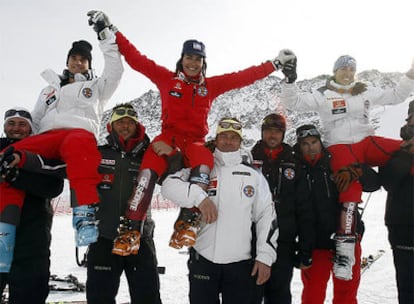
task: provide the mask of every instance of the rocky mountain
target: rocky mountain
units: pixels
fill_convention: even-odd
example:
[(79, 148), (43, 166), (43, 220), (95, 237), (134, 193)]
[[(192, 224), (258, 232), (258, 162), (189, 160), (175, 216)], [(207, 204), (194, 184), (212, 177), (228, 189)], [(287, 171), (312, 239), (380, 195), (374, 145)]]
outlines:
[[(292, 144), (296, 141), (294, 132), (297, 126), (307, 123), (311, 123), (320, 126), (319, 115), (313, 112), (305, 113), (299, 113), (290, 111), (284, 108), (280, 103), (279, 97), (281, 89), (280, 84), (281, 78), (271, 75), (264, 79), (257, 81), (253, 84), (244, 88), (230, 91), (218, 97), (214, 103), (209, 115), (208, 122), (210, 129), (207, 139), (213, 137), (216, 125), (219, 119), (224, 116), (237, 117), (243, 122), (244, 128), (244, 146), (249, 147), (260, 138), (260, 128), (262, 118), (268, 114), (274, 112), (282, 113), (286, 116), (288, 125), (288, 130), (285, 137), (285, 142)], [(152, 138), (159, 134), (160, 130), (160, 96), (158, 91), (150, 90), (141, 96), (131, 101), (130, 102), (137, 111), (141, 122), (145, 127), (148, 134)], [(394, 87), (402, 75), (402, 73), (382, 73), (376, 70), (371, 70), (362, 72), (357, 75), (359, 81), (363, 81), (371, 85), (383, 88)], [(297, 82), (298, 87), (305, 92), (323, 86), (330, 75), (321, 75), (312, 79), (308, 79)], [(110, 109), (104, 113), (100, 130), (100, 143), (102, 143), (106, 135), (106, 125), (109, 119)], [(371, 114), (371, 121), (377, 129), (379, 116), (384, 110), (383, 106), (379, 109), (374, 109)]]

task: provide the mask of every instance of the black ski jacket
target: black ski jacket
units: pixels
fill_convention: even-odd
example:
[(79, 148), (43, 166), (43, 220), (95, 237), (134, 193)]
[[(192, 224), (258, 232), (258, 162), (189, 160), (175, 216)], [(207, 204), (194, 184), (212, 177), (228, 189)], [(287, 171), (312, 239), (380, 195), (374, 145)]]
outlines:
[[(32, 271), (45, 273), (49, 271), (50, 244), (51, 240), (51, 231), (53, 212), (51, 204), (51, 198), (58, 196), (63, 190), (63, 179), (45, 175), (20, 169), (19, 174), (15, 181), (11, 182), (12, 186), (25, 191), (26, 194), (21, 213), (20, 223), (16, 231), (16, 241), (13, 262), (11, 272), (18, 272), (22, 275), (26, 275)], [(7, 138), (0, 138), (0, 151), (15, 141)]]
[[(321, 157), (314, 166), (310, 165), (304, 158), (300, 151), (300, 147), (296, 144), (294, 147), (295, 154), (301, 164), (307, 183), (308, 190), (310, 191), (312, 204), (316, 236), (315, 243), (315, 249), (335, 249), (335, 244), (332, 238), (333, 234), (337, 231), (340, 214), (341, 205), (338, 201), (338, 192), (330, 167), (330, 162), (331, 154), (324, 148), (323, 148)], [(365, 229), (359, 211), (356, 212), (356, 231), (361, 238)]]
[(315, 237), (313, 227), (312, 205), (311, 205), (308, 188), (299, 163), (294, 156), (293, 150), (288, 144), (283, 144), (283, 150), (275, 160), (269, 160), (265, 153), (265, 144), (260, 140), (256, 144), (251, 151), (255, 164), (259, 166), (263, 174), (267, 179), (273, 198), (277, 214), (279, 229), (279, 234), (278, 243), (296, 244), (299, 252), (299, 256), (304, 260), (310, 259), (313, 247)]
[[(126, 152), (120, 143), (115, 133), (112, 133), (107, 136), (107, 144), (98, 147), (102, 157), (101, 163), (99, 167), (99, 172), (101, 176), (101, 180), (98, 186), (98, 191), (101, 199), (97, 215), (99, 221), (99, 236), (112, 240), (118, 235), (117, 230), (120, 223), (120, 216), (124, 216), (128, 204), (128, 200), (131, 198), (132, 192), (137, 183), (137, 178), (144, 153), (148, 147), (150, 142), (149, 136), (145, 135), (142, 141), (137, 142), (137, 143), (130, 152)], [(147, 215), (147, 220), (144, 226), (144, 237), (147, 230), (145, 227), (151, 224), (152, 220)], [(145, 129), (141, 128), (142, 132)], [(147, 231), (151, 234), (153, 232)]]
[(389, 230), (389, 240), (392, 246), (401, 245), (411, 247), (413, 251), (414, 243), (414, 177), (413, 173), (414, 163), (414, 155), (405, 150), (399, 150), (393, 154), (391, 158), (385, 166), (380, 168), (380, 176), (383, 186), (388, 192), (385, 216), (385, 223)]

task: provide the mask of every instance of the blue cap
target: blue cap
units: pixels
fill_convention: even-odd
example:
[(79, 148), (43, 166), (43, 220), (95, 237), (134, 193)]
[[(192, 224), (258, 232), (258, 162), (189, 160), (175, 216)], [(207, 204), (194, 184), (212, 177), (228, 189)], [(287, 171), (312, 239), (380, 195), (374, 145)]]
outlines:
[(182, 54), (194, 54), (199, 55), (203, 57), (206, 57), (205, 49), (205, 45), (201, 42), (196, 40), (188, 40), (184, 42), (183, 47)]

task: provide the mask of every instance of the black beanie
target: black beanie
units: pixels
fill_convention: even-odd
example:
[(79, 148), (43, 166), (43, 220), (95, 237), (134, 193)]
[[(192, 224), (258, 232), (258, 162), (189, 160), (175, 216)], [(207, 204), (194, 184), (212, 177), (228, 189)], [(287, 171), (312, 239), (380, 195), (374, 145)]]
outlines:
[(92, 68), (91, 61), (92, 63), (92, 55), (91, 53), (92, 49), (92, 45), (88, 42), (84, 40), (80, 40), (78, 41), (74, 41), (72, 44), (72, 48), (69, 50), (66, 63), (68, 63), (69, 59), (70, 56), (75, 55), (80, 55), (88, 59), (89, 63), (89, 68)]

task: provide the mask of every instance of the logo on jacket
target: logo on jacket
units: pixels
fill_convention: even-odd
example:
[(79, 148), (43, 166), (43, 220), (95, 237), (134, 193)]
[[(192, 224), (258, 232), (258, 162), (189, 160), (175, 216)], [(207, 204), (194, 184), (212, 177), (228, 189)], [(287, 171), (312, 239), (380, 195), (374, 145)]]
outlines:
[(174, 97), (181, 98), (182, 96), (182, 94), (178, 92), (174, 91), (170, 91), (169, 94), (169, 95)]
[(204, 97), (208, 94), (208, 91), (206, 87), (204, 86), (200, 86), (197, 90), (197, 92), (199, 96)]
[(54, 102), (57, 98), (55, 94), (56, 90), (54, 88), (52, 91), (46, 94), (44, 95), (46, 95), (45, 100), (46, 98), (45, 102), (48, 106)]
[(111, 159), (101, 159), (101, 164), (108, 165), (115, 165), (116, 161), (115, 163), (115, 160)]
[(291, 168), (287, 168), (283, 171), (285, 172), (283, 173), (286, 179), (290, 180), (294, 179), (295, 175), (295, 170)]
[(244, 196), (251, 197), (255, 194), (255, 190), (253, 186), (249, 185), (245, 186), (243, 189), (243, 193), (246, 195)]
[(82, 91), (83, 96), (87, 98), (91, 98), (93, 94), (92, 89), (90, 88), (84, 88)]
[(332, 100), (332, 114), (342, 114), (347, 112), (346, 107), (346, 101), (343, 99), (336, 99)]
[(217, 186), (218, 184), (217, 177), (213, 177), (215, 178), (211, 178), (208, 187), (207, 192), (208, 196), (216, 196), (217, 192)]

